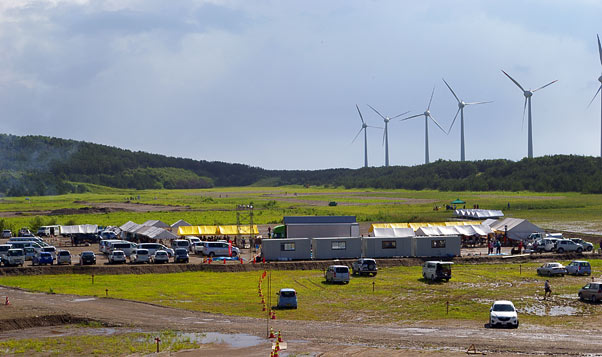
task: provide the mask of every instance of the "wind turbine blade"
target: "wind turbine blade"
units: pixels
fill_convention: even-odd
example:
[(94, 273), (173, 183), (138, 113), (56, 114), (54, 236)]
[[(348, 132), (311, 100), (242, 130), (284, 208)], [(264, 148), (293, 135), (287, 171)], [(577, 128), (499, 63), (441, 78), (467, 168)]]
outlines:
[(442, 78), (442, 79), (449, 89), (458, 102), (458, 103), (462, 102), (460, 100), (451, 87), (445, 80), (445, 79)]
[(559, 80), (555, 80), (551, 82), (534, 90), (531, 91), (534, 92), (535, 92), (548, 86), (558, 81)]
[(600, 61), (602, 65), (602, 44), (601, 46), (599, 35), (597, 35), (598, 45), (599, 53), (600, 57)]
[(360, 134), (361, 134), (362, 130), (364, 130), (363, 128), (359, 130), (359, 131), (354, 138), (351, 143), (352, 145)]
[(360, 110), (357, 104), (356, 103), (356, 107), (360, 117), (362, 124), (365, 124), (365, 122), (362, 115)]
[(425, 114), (418, 114), (416, 115), (415, 115), (401, 119), (400, 120), (400, 121), (404, 121), (410, 119), (423, 116)]
[(484, 104), (493, 103), (493, 101), (484, 101), (480, 102), (475, 102), (465, 103), (465, 105), (473, 105)]
[(524, 130), (524, 125), (525, 115), (527, 104), (527, 99), (525, 96), (524, 107), (522, 121), (521, 130)]
[(523, 92), (525, 91), (523, 87), (515, 80), (509, 75), (504, 71), (502, 69), (502, 72), (518, 86)]
[(369, 107), (374, 111), (384, 120), (386, 120), (386, 118), (380, 113), (378, 111), (368, 104)]
[(447, 133), (442, 127), (435, 119), (432, 115), (429, 115), (430, 119), (432, 119), (435, 124), (447, 135)]
[(382, 146), (384, 146), (385, 142), (386, 133), (383, 129), (383, 137)]
[(409, 111), (405, 111), (407, 112), (402, 113), (391, 118), (389, 119), (394, 119), (401, 116), (409, 113)]
[(456, 120), (461, 109), (459, 107), (458, 109), (451, 124), (449, 130), (448, 128), (447, 134), (449, 134)]
[(435, 87), (434, 85), (432, 92), (429, 102), (427, 109), (428, 110), (429, 110), (431, 105), (434, 94), (435, 88)]
[(589, 103), (587, 107), (589, 108), (589, 105), (590, 107), (592, 103), (595, 99), (602, 89), (602, 85), (601, 85), (595, 94), (592, 99)]
[(384, 130), (384, 129), (385, 128), (376, 126), (368, 125), (367, 125), (367, 127), (379, 129)]

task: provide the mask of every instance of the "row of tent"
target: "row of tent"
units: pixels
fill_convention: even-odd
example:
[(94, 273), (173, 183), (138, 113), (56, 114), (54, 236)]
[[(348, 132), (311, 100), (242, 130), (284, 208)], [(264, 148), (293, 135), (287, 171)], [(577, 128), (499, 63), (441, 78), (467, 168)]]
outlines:
[(483, 219), (481, 220), (493, 218), (497, 219), (505, 216), (501, 210), (496, 210), (474, 209), (455, 209), (454, 212), (454, 217), (470, 219)]
[(179, 226), (177, 232), (177, 236), (194, 235), (196, 236), (201, 235), (244, 235), (257, 234), (259, 233), (257, 225), (249, 226), (251, 225), (243, 225), (239, 226), (235, 225), (219, 225), (209, 226), (206, 225), (202, 226)]

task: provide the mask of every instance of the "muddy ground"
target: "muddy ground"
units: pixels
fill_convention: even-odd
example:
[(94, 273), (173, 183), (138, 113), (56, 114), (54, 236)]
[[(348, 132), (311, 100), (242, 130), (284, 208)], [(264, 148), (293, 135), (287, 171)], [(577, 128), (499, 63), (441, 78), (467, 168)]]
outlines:
[[(305, 321), (269, 320), (270, 327), (281, 331), (287, 346), (286, 355), (312, 355), (335, 356), (352, 355), (367, 356), (377, 355), (398, 356), (421, 355), (464, 355), (469, 346), (474, 344), (477, 350), (492, 355), (512, 355), (518, 353), (533, 355), (595, 355), (602, 352), (601, 328), (597, 321), (587, 321), (586, 328), (569, 330), (524, 324), (518, 329), (491, 329), (485, 327), (484, 323), (452, 320), (412, 323), (401, 321), (391, 324), (378, 325)], [(114, 328), (114, 333), (137, 331), (159, 331), (163, 329), (204, 333), (215, 332), (224, 334), (226, 343), (214, 343), (202, 346), (200, 350), (181, 352), (174, 355), (189, 356), (228, 355), (233, 356), (269, 356), (271, 345), (266, 338), (267, 320), (189, 311), (118, 299), (74, 296), (70, 295), (33, 293), (0, 286), (0, 297), (10, 295), (11, 305), (0, 305), (0, 340), (63, 335), (62, 326), (89, 319)], [(251, 346), (236, 347), (235, 340), (243, 341), (247, 335), (261, 337)], [(69, 328), (69, 334), (90, 334), (89, 330)]]

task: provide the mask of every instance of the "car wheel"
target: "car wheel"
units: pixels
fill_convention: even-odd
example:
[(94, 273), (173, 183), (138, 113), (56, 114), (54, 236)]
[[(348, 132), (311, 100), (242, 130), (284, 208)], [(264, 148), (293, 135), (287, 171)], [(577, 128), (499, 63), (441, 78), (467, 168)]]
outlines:
[(519, 323), (518, 320), (514, 326), (515, 329), (519, 327)]
[(373, 274), (374, 278), (377, 274), (375, 271)]
[(587, 251), (592, 251), (593, 249), (593, 247), (587, 247)]
[(213, 258), (215, 255), (215, 253), (214, 252), (210, 252), (209, 255), (209, 257)]
[(564, 250), (563, 248), (559, 248), (558, 250), (557, 248), (557, 253), (560, 254), (561, 254), (565, 251)]
[(583, 249), (581, 248), (577, 248), (576, 252), (580, 254), (581, 253), (583, 252)]
[(578, 295), (580, 301), (583, 301), (584, 299), (582, 294), (580, 292)]

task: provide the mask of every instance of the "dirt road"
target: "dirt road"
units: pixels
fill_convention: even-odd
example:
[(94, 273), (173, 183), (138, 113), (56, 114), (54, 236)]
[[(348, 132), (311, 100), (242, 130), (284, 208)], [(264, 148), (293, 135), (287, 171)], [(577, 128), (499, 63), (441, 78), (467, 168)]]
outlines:
[[(369, 325), (361, 323), (341, 323), (274, 320), (269, 323), (276, 330), (280, 330), (288, 343), (287, 352), (293, 354), (303, 353), (333, 355), (365, 355), (384, 354), (388, 355), (441, 354), (463, 354), (472, 343), (478, 350), (497, 355), (520, 353), (548, 355), (553, 354), (569, 355), (596, 354), (602, 352), (601, 328), (582, 330), (577, 328), (563, 329), (524, 324), (517, 330), (502, 330), (485, 328), (484, 324), (454, 320), (446, 320), (409, 324), (402, 321), (394, 324), (380, 325)], [(48, 324), (56, 324), (85, 319), (100, 321), (111, 326), (123, 326), (151, 331), (170, 329), (197, 332), (217, 332), (229, 334), (245, 334), (266, 337), (266, 320), (189, 311), (125, 300), (54, 294), (33, 293), (7, 287), (0, 286), (0, 298), (9, 295), (11, 302), (9, 306), (0, 305), (0, 340), (15, 337), (11, 330), (26, 327), (17, 334), (23, 338), (38, 337), (39, 322), (44, 320), (44, 316), (50, 316)], [(204, 346), (203, 354), (214, 349), (214, 354), (243, 355), (269, 356), (270, 345), (267, 341), (253, 346), (238, 347), (214, 345)], [(182, 355), (200, 355), (200, 351), (181, 352)]]

